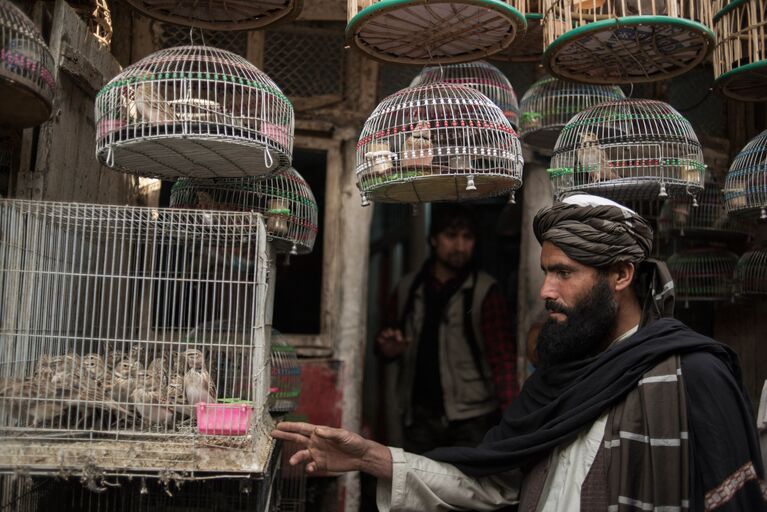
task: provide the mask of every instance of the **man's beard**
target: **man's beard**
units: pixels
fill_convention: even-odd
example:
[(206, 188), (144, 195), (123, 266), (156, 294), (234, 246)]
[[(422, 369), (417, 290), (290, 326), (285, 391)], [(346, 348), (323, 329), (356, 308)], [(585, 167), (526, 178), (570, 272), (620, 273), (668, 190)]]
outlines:
[(586, 296), (571, 308), (567, 308), (552, 300), (546, 300), (546, 310), (566, 314), (566, 319), (560, 323), (550, 317), (541, 328), (536, 347), (540, 367), (544, 368), (567, 362), (579, 360), (595, 355), (604, 348), (607, 337), (613, 332), (617, 318), (617, 306), (606, 278), (599, 277), (597, 282)]

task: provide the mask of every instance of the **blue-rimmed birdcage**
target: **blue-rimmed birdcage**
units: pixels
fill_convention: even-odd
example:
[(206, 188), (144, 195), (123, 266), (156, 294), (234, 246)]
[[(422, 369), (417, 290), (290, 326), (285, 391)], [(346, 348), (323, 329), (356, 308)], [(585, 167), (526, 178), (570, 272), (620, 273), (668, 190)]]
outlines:
[(733, 274), (738, 258), (735, 254), (725, 249), (712, 247), (702, 247), (678, 251), (668, 258), (667, 263), (670, 272), (673, 278), (676, 299), (686, 304), (695, 301), (726, 301), (731, 300), (733, 292)]
[(292, 346), (279, 340), (279, 336), (273, 336), (271, 346), (271, 357), (270, 361), (271, 371), (269, 406), (270, 411), (274, 414), (282, 414), (293, 412), (297, 407), (301, 389), (301, 372), (296, 351)]
[(248, 30), (261, 29), (279, 22), (289, 21), (297, 17), (303, 6), (303, 0), (255, 0), (234, 2), (225, 0), (186, 0), (170, 2), (159, 2), (155, 0), (126, 0), (131, 5), (142, 14), (172, 24), (212, 30)]
[(726, 176), (724, 192), (726, 208), (729, 214), (748, 216), (758, 215), (763, 220), (767, 219), (767, 129), (749, 142), (734, 159)]
[(553, 152), (549, 174), (556, 194), (579, 190), (619, 200), (637, 200), (671, 196), (695, 196), (703, 189), (705, 169), (702, 148), (689, 121), (667, 103), (641, 98), (606, 102), (591, 107), (573, 117), (562, 130)]
[(243, 177), (274, 173), (288, 168), (291, 162), (294, 133), (294, 111), (291, 103), (270, 78), (242, 57), (231, 52), (204, 46), (180, 46), (159, 51), (127, 67), (97, 94), (95, 107), (96, 139), (96, 155), (101, 162), (114, 169), (139, 175), (163, 178), (193, 177), (198, 178)]
[(734, 271), (735, 291), (736, 295), (740, 297), (762, 297), (767, 296), (767, 248), (763, 246), (756, 247), (744, 253), (738, 261)]

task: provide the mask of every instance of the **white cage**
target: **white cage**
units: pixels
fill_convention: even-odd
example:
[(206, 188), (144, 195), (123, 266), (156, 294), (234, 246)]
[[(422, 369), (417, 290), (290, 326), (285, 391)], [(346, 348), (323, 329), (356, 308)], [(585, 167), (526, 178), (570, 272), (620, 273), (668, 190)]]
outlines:
[(736, 295), (742, 297), (762, 297), (767, 296), (767, 249), (762, 245), (744, 253), (738, 261), (734, 272), (735, 290)]
[(749, 142), (734, 159), (726, 176), (724, 192), (727, 213), (748, 216), (758, 215), (763, 220), (767, 220), (767, 129)]
[(694, 301), (726, 301), (732, 299), (733, 289), (733, 274), (738, 258), (735, 254), (724, 249), (709, 247), (703, 247), (683, 250), (675, 253), (667, 259), (667, 264), (673, 279), (676, 299), (686, 303)]
[(266, 295), (266, 232), (259, 214), (0, 200), (0, 380), (0, 473), (22, 468), (29, 474), (89, 474), (172, 473), (177, 479), (190, 478), (199, 472), (252, 473), (260, 471), (272, 445), (268, 435), (266, 402), (269, 377), (269, 354), (264, 334)]
[(291, 164), (294, 135), (294, 112), (292, 104), (273, 81), (244, 58), (231, 52), (204, 46), (180, 46), (159, 51), (127, 67), (98, 93), (95, 104), (96, 140), (96, 155), (102, 163), (117, 170), (144, 176), (171, 179), (182, 177), (211, 178), (256, 176), (274, 173), (288, 168)]
[(556, 194), (579, 190), (620, 200), (638, 200), (669, 196), (695, 196), (703, 189), (705, 166), (701, 146), (689, 121), (668, 104), (655, 100), (628, 99), (601, 103), (575, 115), (562, 130), (555, 147), (548, 172)]

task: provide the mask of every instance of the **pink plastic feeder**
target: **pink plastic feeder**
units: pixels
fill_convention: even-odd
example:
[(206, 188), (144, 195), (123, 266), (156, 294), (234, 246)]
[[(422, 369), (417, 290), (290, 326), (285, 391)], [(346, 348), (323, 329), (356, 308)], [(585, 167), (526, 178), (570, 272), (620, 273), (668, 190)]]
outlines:
[(196, 404), (196, 410), (198, 433), (206, 435), (245, 435), (248, 431), (250, 420), (253, 410), (253, 406), (243, 403), (225, 404), (203, 403)]

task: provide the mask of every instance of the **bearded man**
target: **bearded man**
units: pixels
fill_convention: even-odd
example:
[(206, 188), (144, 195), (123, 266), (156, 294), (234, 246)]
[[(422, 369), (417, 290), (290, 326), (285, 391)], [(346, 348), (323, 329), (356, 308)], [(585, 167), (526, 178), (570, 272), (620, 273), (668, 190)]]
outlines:
[(607, 199), (577, 194), (538, 212), (533, 229), (542, 246), (541, 265), (546, 277), (540, 293), (549, 313), (537, 341), (538, 369), (526, 382), (517, 400), (506, 409), (502, 421), (474, 448), (439, 448), (421, 457), (374, 443), (348, 431), (299, 423), (279, 424), (273, 437), (300, 442), (306, 447), (291, 458), (291, 464), (305, 463), (309, 473), (361, 470), (378, 477), (378, 506), (380, 510), (492, 510), (515, 504), (520, 511), (757, 511), (766, 509), (761, 457), (749, 399), (743, 387), (737, 357), (728, 347), (696, 333), (669, 316), (673, 305), (673, 285), (664, 264), (650, 259), (652, 231), (646, 221), (630, 210)]

